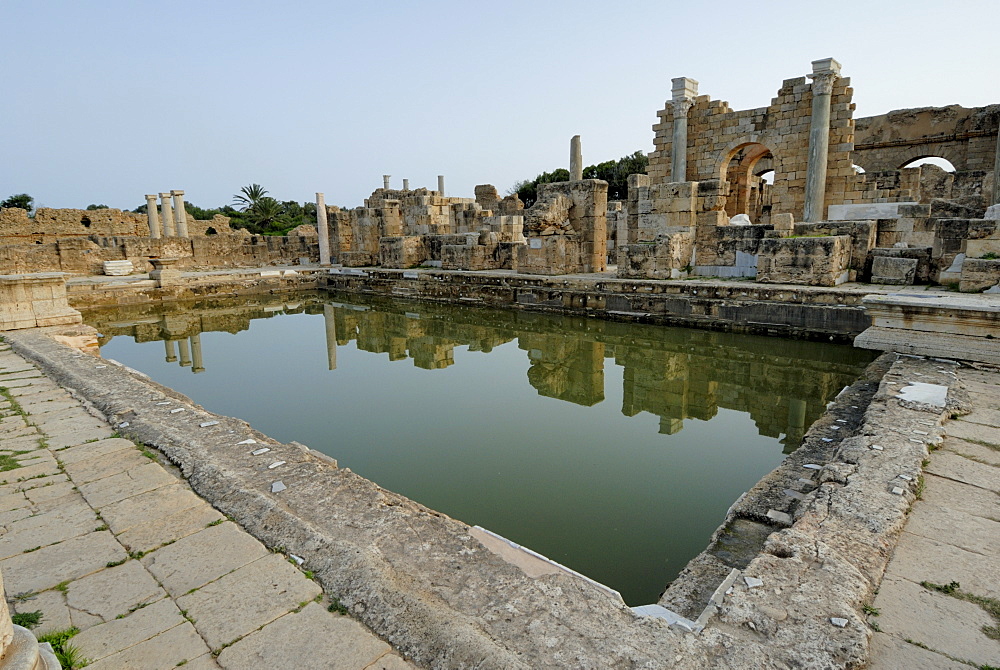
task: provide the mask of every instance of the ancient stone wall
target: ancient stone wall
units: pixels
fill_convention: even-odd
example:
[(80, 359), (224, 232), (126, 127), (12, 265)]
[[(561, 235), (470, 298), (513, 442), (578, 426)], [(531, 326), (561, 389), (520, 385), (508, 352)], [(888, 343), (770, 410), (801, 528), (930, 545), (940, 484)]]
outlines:
[[(92, 210), (40, 208), (36, 210), (34, 217), (29, 217), (26, 210), (15, 208), (2, 208), (0, 212), (0, 244), (22, 244), (51, 243), (59, 239), (74, 237), (119, 237), (123, 236), (146, 237), (150, 235), (147, 216), (112, 208)], [(197, 220), (188, 212), (187, 217), (189, 235), (200, 236), (232, 233), (228, 217), (216, 215), (210, 220)]]
[[(756, 109), (733, 111), (725, 101), (713, 100), (707, 95), (696, 96), (688, 116), (687, 147), (687, 173), (680, 176), (670, 174), (672, 148), (673, 106), (668, 102), (658, 114), (659, 120), (654, 126), (654, 151), (650, 153), (647, 172), (653, 186), (670, 182), (719, 180), (734, 183), (737, 187), (731, 197), (744, 198), (739, 187), (747, 185), (759, 161), (769, 159), (774, 168), (774, 184), (769, 190), (772, 211), (792, 213), (798, 220), (803, 218), (812, 106), (812, 85), (803, 77), (785, 80), (769, 106)], [(855, 176), (851, 160), (854, 137), (852, 90), (849, 78), (837, 77), (833, 82), (826, 190), (826, 204), (840, 204), (848, 182)], [(734, 159), (742, 172), (734, 174), (730, 169)]]
[(1000, 125), (1000, 104), (976, 108), (967, 108), (956, 105), (895, 110), (883, 115), (855, 119), (855, 141), (853, 161), (868, 172), (898, 170), (916, 159), (928, 157), (941, 157), (951, 162), (956, 171), (992, 171), (995, 161), (998, 132)]
[(590, 179), (538, 185), (538, 201), (525, 211), (524, 222), (525, 245), (518, 247), (516, 265), (517, 271), (535, 274), (556, 274), (602, 272), (607, 268), (607, 201), (608, 183), (602, 180)]

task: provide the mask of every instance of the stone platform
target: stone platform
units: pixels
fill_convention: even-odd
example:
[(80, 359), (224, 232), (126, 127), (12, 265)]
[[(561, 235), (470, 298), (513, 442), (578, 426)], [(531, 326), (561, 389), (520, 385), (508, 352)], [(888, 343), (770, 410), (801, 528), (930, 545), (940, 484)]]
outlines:
[[(82, 402), (4, 345), (0, 346), (0, 550), (0, 568), (13, 612), (43, 614), (35, 634), (79, 628), (70, 641), (94, 670), (174, 668), (346, 668), (360, 670), (401, 670), (413, 667), (360, 623), (343, 614), (290, 555), (269, 549), (194, 493), (179, 473), (162, 463), (158, 454), (121, 437)], [(105, 364), (88, 356), (97, 367)]]

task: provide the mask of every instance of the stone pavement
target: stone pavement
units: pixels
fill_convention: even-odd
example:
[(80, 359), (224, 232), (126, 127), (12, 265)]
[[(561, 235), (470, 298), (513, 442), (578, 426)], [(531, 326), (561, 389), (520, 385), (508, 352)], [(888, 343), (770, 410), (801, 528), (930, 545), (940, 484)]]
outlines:
[(174, 668), (342, 668), (346, 670), (396, 670), (414, 667), (358, 622), (339, 613), (320, 588), (289, 556), (271, 551), (192, 492), (183, 479), (158, 461), (158, 455), (117, 436), (106, 422), (4, 345), (0, 345), (0, 567), (12, 611), (43, 613), (35, 635), (73, 628), (80, 630), (70, 641), (94, 670)]
[[(968, 393), (973, 412), (945, 423), (946, 438), (940, 448), (932, 452), (925, 463), (923, 496), (915, 502), (868, 618), (877, 631), (872, 641), (873, 658), (870, 668), (881, 670), (898, 669), (960, 669), (1000, 667), (1000, 370), (957, 368), (958, 378)], [(993, 616), (986, 609), (993, 606)]]

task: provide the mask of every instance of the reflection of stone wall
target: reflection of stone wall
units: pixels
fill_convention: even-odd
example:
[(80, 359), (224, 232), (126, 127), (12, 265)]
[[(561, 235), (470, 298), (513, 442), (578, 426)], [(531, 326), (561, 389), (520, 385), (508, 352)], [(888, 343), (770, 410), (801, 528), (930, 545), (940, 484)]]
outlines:
[(584, 340), (573, 334), (566, 336), (555, 334), (522, 334), (519, 338), (519, 347), (527, 351), (531, 366), (527, 373), (529, 383), (542, 395), (586, 406), (597, 404), (604, 400), (604, 344), (597, 342)]

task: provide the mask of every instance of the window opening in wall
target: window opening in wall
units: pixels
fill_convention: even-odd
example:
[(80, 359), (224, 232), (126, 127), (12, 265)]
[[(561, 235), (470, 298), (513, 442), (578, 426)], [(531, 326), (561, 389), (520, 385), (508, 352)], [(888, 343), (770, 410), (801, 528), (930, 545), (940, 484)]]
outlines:
[(902, 168), (912, 168), (924, 165), (934, 165), (948, 172), (955, 172), (956, 170), (951, 162), (944, 158), (936, 156), (927, 156), (914, 159), (900, 167)]

